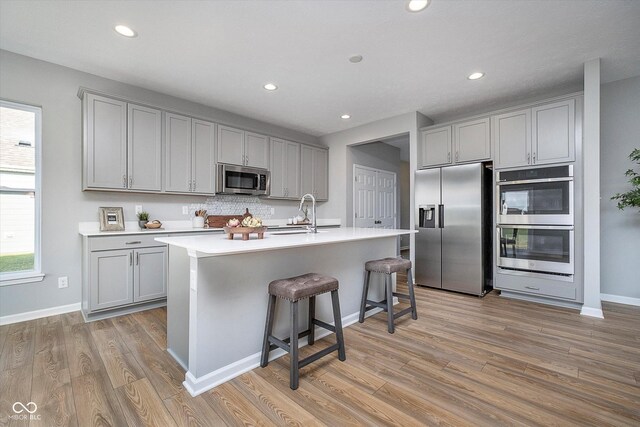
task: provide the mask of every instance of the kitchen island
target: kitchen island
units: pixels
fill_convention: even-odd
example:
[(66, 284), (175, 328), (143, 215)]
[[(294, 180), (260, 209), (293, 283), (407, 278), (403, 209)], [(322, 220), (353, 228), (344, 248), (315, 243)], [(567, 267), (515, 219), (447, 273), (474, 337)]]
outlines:
[[(169, 245), (169, 277), (167, 303), (167, 338), (168, 352), (187, 370), (184, 386), (194, 396), (258, 366), (259, 362), (267, 305), (267, 288), (270, 281), (312, 272), (333, 276), (341, 282), (339, 292), (343, 325), (347, 326), (357, 321), (362, 288), (364, 262), (368, 260), (398, 255), (398, 236), (415, 232), (410, 230), (347, 228), (320, 230), (317, 234), (288, 231), (266, 233), (264, 239), (238, 240), (227, 240), (225, 235), (163, 237), (155, 239)], [(275, 335), (288, 336), (288, 304), (279, 304), (274, 327)], [(327, 322), (333, 321), (329, 294), (318, 296), (316, 304), (317, 317)], [(370, 297), (383, 298), (381, 278), (374, 278), (380, 282), (372, 282)], [(284, 354), (281, 349), (270, 352), (272, 360)], [(306, 329), (307, 317), (301, 314), (301, 330)], [(300, 314), (306, 313), (306, 301), (303, 301)], [(327, 333), (320, 328), (317, 333), (318, 338)], [(306, 346), (306, 337), (299, 343)], [(347, 358), (349, 349), (347, 340)]]

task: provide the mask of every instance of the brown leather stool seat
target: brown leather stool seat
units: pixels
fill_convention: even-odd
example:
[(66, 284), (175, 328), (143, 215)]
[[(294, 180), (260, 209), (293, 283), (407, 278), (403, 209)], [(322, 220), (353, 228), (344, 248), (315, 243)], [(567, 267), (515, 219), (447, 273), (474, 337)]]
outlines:
[(386, 258), (382, 259), (369, 261), (365, 263), (365, 270), (367, 271), (380, 273), (389, 274), (400, 272), (405, 272), (412, 267), (411, 261), (406, 259), (400, 258)]
[[(302, 275), (273, 281), (269, 283), (269, 299), (261, 359), (261, 367), (267, 366), (270, 351), (278, 347), (290, 353), (290, 388), (294, 390), (298, 388), (299, 380), (299, 369), (316, 360), (337, 350), (341, 361), (346, 360), (345, 350), (338, 294), (339, 282), (335, 278), (315, 273), (308, 273)], [(302, 360), (298, 359), (298, 340), (308, 335), (308, 345), (314, 345), (315, 326), (319, 326), (336, 334), (336, 343)], [(282, 340), (272, 335), (276, 303), (276, 297), (290, 301), (290, 334), (289, 338)], [(327, 292), (331, 293), (334, 322), (334, 326), (315, 318), (315, 300), (316, 296)], [(298, 318), (298, 302), (303, 299), (309, 299), (309, 313), (308, 329), (299, 333)]]
[[(365, 262), (365, 276), (359, 316), (359, 322), (363, 324), (366, 311), (376, 308), (382, 308), (387, 313), (388, 333), (395, 333), (395, 327), (394, 323), (395, 319), (406, 314), (411, 313), (412, 319), (417, 319), (417, 313), (412, 274), (412, 264), (410, 260), (399, 258), (385, 258)], [(385, 298), (381, 301), (373, 301), (368, 299), (368, 292), (371, 273), (378, 273), (385, 274)], [(409, 295), (393, 292), (392, 285), (391, 274), (404, 271), (407, 275), (407, 280)], [(393, 309), (393, 296), (410, 301), (410, 306), (394, 314)]]

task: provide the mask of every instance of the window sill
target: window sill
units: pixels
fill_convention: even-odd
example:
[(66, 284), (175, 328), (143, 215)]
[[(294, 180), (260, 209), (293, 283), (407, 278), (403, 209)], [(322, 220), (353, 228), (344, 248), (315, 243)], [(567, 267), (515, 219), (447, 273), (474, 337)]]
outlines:
[(40, 273), (30, 272), (26, 273), (8, 274), (0, 279), (0, 286), (7, 286), (21, 284), (39, 282), (43, 281), (45, 275)]

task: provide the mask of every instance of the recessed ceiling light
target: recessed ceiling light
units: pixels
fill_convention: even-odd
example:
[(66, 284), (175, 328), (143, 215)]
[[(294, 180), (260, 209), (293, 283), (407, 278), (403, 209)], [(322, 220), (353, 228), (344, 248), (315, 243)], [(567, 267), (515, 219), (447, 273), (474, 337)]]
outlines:
[(115, 29), (115, 31), (122, 35), (126, 37), (132, 38), (137, 36), (137, 34), (134, 30), (127, 26), (123, 25), (116, 25), (114, 29)]
[(429, 5), (430, 1), (431, 0), (410, 0), (407, 2), (407, 6), (408, 11), (413, 12), (418, 12), (423, 10)]
[(269, 91), (274, 91), (278, 89), (278, 86), (272, 83), (268, 83), (263, 86), (264, 88), (265, 89)]
[(342, 116), (341, 114), (341, 118), (345, 120), (349, 119), (352, 117), (348, 114), (343, 114)]
[(352, 63), (358, 63), (362, 61), (363, 59), (362, 55), (354, 55), (349, 58), (349, 61)]
[(468, 77), (469, 80), (476, 80), (482, 78), (484, 75), (484, 73), (480, 72), (475, 72), (471, 74)]

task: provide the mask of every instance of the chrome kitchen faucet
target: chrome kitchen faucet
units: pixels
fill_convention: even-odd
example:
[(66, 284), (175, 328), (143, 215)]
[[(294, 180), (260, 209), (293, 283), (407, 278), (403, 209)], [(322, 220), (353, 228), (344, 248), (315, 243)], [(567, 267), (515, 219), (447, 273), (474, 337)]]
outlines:
[(311, 225), (307, 225), (307, 230), (312, 233), (317, 233), (316, 216), (316, 202), (315, 198), (312, 194), (308, 193), (304, 195), (303, 195), (300, 203), (299, 210), (302, 211), (303, 205), (308, 195), (312, 202), (312, 223)]

